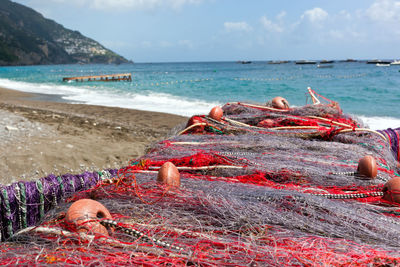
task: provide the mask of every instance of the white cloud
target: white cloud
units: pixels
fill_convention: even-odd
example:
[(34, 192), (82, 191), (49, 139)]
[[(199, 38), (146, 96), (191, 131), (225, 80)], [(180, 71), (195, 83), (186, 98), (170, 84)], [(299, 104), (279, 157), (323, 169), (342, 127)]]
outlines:
[(175, 9), (179, 9), (185, 5), (188, 4), (199, 4), (203, 2), (203, 0), (169, 0), (169, 5), (170, 5)]
[(100, 43), (107, 47), (112, 48), (122, 48), (131, 47), (132, 45), (130, 43), (122, 41), (114, 40), (105, 40)]
[(348, 41), (353, 42), (356, 40), (360, 41), (358, 42), (365, 41), (366, 37), (367, 37), (363, 32), (353, 31), (350, 29), (343, 29), (337, 30), (333, 29), (328, 32), (327, 33), (328, 39), (332, 40), (332, 41), (336, 40), (341, 41)]
[(144, 48), (151, 48), (153, 46), (152, 42), (148, 41), (142, 41), (141, 43), (141, 47)]
[(380, 22), (384, 22), (399, 23), (400, 21), (400, 1), (388, 0), (376, 0), (366, 11), (366, 13), (369, 18), (374, 21)]
[(159, 46), (163, 48), (168, 48), (173, 46), (173, 44), (171, 42), (163, 40), (164, 41), (160, 41), (159, 44)]
[(233, 31), (237, 31), (248, 32), (252, 31), (252, 27), (245, 22), (225, 22), (224, 24), (224, 28), (229, 32)]
[(400, 22), (400, 1), (390, 0), (376, 0), (369, 8), (365, 10), (364, 15), (367, 20), (366, 21), (369, 25), (369, 31), (374, 31), (374, 33), (369, 35), (374, 35), (375, 38), (381, 40), (386, 39), (389, 41), (396, 42), (400, 41), (400, 30), (399, 26)]
[(346, 10), (342, 10), (339, 12), (339, 16), (342, 18), (344, 18), (348, 20), (352, 19), (352, 15)]
[(343, 31), (335, 30), (330, 30), (329, 33), (330, 37), (334, 39), (345, 39), (346, 36), (344, 32)]
[(190, 49), (194, 48), (194, 44), (193, 43), (191, 40), (179, 40), (178, 43), (178, 45), (183, 47), (190, 48)]
[(283, 11), (279, 13), (276, 17), (278, 20), (282, 21), (286, 15), (286, 13), (287, 12)]
[(318, 7), (305, 11), (301, 17), (301, 19), (307, 19), (312, 23), (317, 23), (323, 21), (328, 17), (328, 13), (324, 10)]
[[(260, 21), (263, 27), (264, 28), (269, 31), (272, 32), (283, 32), (283, 27), (276, 23), (274, 23), (265, 16), (261, 17)], [(285, 14), (280, 14), (279, 13), (278, 18), (282, 19)]]
[(107, 10), (136, 9), (152, 9), (160, 7), (163, 7), (175, 9), (179, 9), (186, 5), (195, 4), (200, 4), (205, 0), (48, 0), (58, 3), (67, 3), (80, 6), (86, 6), (90, 8)]
[(194, 43), (190, 40), (169, 41), (167, 40), (155, 40), (157, 41), (152, 40), (154, 41), (144, 41), (140, 42), (138, 47), (142, 48), (151, 49), (170, 49), (179, 47), (182, 48), (192, 49), (195, 47)]

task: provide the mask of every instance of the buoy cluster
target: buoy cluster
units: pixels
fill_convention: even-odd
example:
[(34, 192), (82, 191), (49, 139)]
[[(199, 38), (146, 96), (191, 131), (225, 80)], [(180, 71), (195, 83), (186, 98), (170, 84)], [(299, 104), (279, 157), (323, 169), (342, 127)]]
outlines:
[[(375, 159), (372, 155), (367, 155), (360, 159), (357, 170), (358, 175), (367, 179), (375, 179), (377, 176), (377, 164)], [(400, 177), (396, 177), (386, 182), (382, 189), (383, 194), (382, 199), (390, 202), (400, 204)]]
[[(202, 133), (204, 130), (206, 122), (206, 119), (200, 116), (192, 116), (188, 121), (186, 128), (193, 127), (191, 126), (196, 126), (195, 128), (190, 131), (194, 134), (198, 133)], [(209, 111), (208, 117), (219, 122), (222, 121), (223, 113), (222, 107), (216, 106)]]
[[(273, 108), (278, 109), (286, 110), (290, 108), (289, 103), (285, 98), (279, 96), (272, 99), (271, 102)], [(214, 120), (221, 122), (223, 121), (223, 109), (218, 106), (214, 106), (210, 111), (208, 115), (208, 117)], [(193, 125), (198, 124), (204, 123), (206, 122), (202, 117), (198, 116), (194, 116), (189, 119), (187, 124), (186, 127), (187, 128)], [(266, 119), (262, 121), (257, 125), (260, 127), (270, 128), (275, 126), (274, 120), (270, 119)], [(192, 130), (193, 133), (198, 133), (203, 131), (204, 129), (204, 125), (198, 125), (197, 129)]]
[[(100, 203), (91, 199), (82, 199), (73, 203), (68, 210), (65, 217), (66, 222), (75, 226), (77, 232), (107, 236), (109, 235), (107, 228), (100, 224), (100, 220), (112, 219), (110, 212)], [(157, 182), (165, 186), (179, 188), (181, 184), (180, 178), (180, 174), (177, 167), (172, 162), (165, 162), (159, 169), (157, 177)], [(375, 179), (377, 176), (377, 163), (374, 157), (370, 155), (366, 155), (359, 160), (356, 175), (361, 178), (368, 179)], [(387, 182), (382, 189), (383, 193), (383, 200), (400, 204), (400, 177), (396, 177)], [(271, 102), (273, 108), (280, 109), (289, 109), (289, 103), (284, 97), (274, 97)], [(212, 108), (208, 116), (217, 121), (222, 121), (223, 117), (223, 111), (221, 107), (217, 106)], [(197, 124), (201, 127), (197, 128), (202, 131), (204, 127), (205, 119), (199, 116), (193, 116), (188, 120), (187, 127)], [(275, 122), (271, 119), (265, 119), (258, 123), (258, 126), (269, 128), (274, 127)]]
[[(109, 230), (99, 222), (102, 220), (113, 219), (107, 208), (99, 202), (91, 199), (80, 199), (72, 204), (67, 211), (65, 217), (65, 221), (67, 225), (71, 226), (79, 233), (83, 233), (93, 235), (109, 236)], [(170, 162), (165, 162), (159, 169), (157, 177), (157, 182), (164, 185), (179, 188), (181, 184), (180, 179), (180, 174), (176, 166)]]

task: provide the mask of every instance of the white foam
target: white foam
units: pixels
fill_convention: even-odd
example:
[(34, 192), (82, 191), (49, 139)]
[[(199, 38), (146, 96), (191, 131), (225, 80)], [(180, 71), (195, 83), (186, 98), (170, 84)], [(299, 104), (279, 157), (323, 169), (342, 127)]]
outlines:
[(0, 85), (1, 87), (25, 92), (45, 94), (60, 95), (66, 95), (79, 94), (86, 89), (84, 87), (64, 86), (40, 83), (30, 83), (26, 82), (16, 81), (5, 79), (0, 79)]
[[(5, 79), (0, 79), (0, 87), (27, 92), (36, 93), (58, 95), (72, 103), (79, 102), (88, 104), (135, 109), (160, 112), (180, 115), (185, 116), (190, 116), (198, 114), (207, 114), (213, 106), (225, 104), (216, 102), (209, 102), (175, 96), (169, 94), (157, 93), (152, 92), (139, 94), (135, 93), (130, 93), (112, 92), (107, 89), (79, 86), (71, 86), (67, 84), (63, 85), (38, 83), (31, 83), (16, 81)], [(396, 128), (400, 127), (400, 119), (392, 117), (368, 117), (361, 115), (356, 115), (370, 128), (375, 130), (379, 129)]]
[(197, 114), (207, 114), (213, 106), (219, 105), (222, 103), (214, 102), (209, 102), (179, 97), (167, 94), (159, 93), (142, 93), (144, 94), (114, 92), (91, 87), (48, 84), (32, 83), (8, 80), (9, 79), (0, 79), (0, 87), (27, 92), (58, 95), (72, 103), (79, 102), (93, 105), (97, 105), (126, 108), (167, 113), (185, 116), (191, 116)]
[(391, 117), (368, 117), (364, 116), (360, 115), (362, 116), (356, 116), (359, 118), (370, 128), (374, 130), (377, 130), (391, 128), (399, 128), (400, 126), (400, 119)]
[(121, 95), (108, 92), (103, 92), (101, 93), (90, 91), (84, 94), (64, 97), (62, 98), (72, 101), (80, 101), (88, 104), (97, 105), (117, 107), (159, 112), (168, 113), (185, 116), (191, 116), (197, 114), (207, 114), (213, 106), (218, 105), (218, 103), (209, 103), (196, 100), (184, 99), (167, 94), (156, 93), (144, 94), (125, 94)]

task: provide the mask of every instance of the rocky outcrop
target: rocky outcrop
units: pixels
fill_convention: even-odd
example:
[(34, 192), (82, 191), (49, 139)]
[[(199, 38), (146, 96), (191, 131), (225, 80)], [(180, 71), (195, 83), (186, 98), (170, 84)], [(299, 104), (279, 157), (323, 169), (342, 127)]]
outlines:
[(53, 21), (45, 18), (39, 13), (30, 8), (8, 0), (0, 0), (0, 65), (27, 65), (50, 64), (92, 63), (113, 63), (117, 64), (129, 62), (128, 60), (106, 48), (94, 40), (84, 36), (77, 31), (72, 31)]

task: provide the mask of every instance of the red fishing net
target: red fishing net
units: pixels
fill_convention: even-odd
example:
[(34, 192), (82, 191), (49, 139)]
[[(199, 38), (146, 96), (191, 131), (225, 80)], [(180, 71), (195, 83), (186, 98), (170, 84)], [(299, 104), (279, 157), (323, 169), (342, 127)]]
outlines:
[[(366, 265), (398, 265), (400, 256), (400, 212), (398, 204), (382, 199), (384, 183), (400, 175), (387, 138), (378, 132), (363, 128), (362, 121), (342, 113), (337, 103), (327, 100), (323, 103), (318, 102), (315, 92), (310, 91), (314, 104), (282, 110), (274, 109), (269, 102), (265, 105), (229, 103), (223, 107), (224, 115), (221, 121), (205, 116), (193, 117), (185, 129), (177, 129), (168, 139), (153, 145), (145, 156), (120, 169), (117, 174), (106, 177), (91, 189), (74, 194), (47, 213), (41, 224), (18, 232), (1, 245), (0, 264), (16, 264), (108, 265), (167, 265), (231, 266)], [(111, 219), (98, 216), (82, 223), (89, 228), (102, 226), (107, 229), (106, 235), (79, 232), (78, 226), (65, 221), (65, 212), (73, 201), (89, 198), (101, 202), (111, 213)], [(181, 175), (181, 187), (175, 187), (156, 183), (157, 172), (164, 163), (169, 161), (176, 165)], [(359, 160), (369, 154), (376, 160), (377, 175), (372, 179), (362, 175), (358, 169)]]

